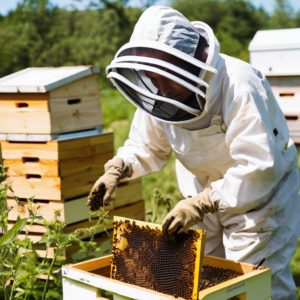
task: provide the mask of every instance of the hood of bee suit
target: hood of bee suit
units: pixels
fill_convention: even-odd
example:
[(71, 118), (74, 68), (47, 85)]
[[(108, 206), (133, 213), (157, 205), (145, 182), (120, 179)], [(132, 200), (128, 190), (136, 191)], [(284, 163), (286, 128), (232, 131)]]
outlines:
[(143, 14), (135, 26), (130, 42), (138, 40), (152, 41), (156, 41), (167, 45), (191, 56), (194, 58), (200, 35), (196, 28), (192, 25), (190, 21), (177, 11), (169, 7), (159, 6), (150, 6)]
[[(209, 106), (210, 89), (209, 85), (216, 71), (215, 66), (219, 56), (219, 44), (209, 26), (202, 22), (191, 22), (180, 13), (172, 8), (161, 6), (152, 6), (144, 12), (135, 26), (130, 42), (120, 48), (111, 64), (106, 69), (108, 76), (124, 96), (136, 106), (160, 121), (188, 129), (196, 121), (205, 116)], [(188, 99), (180, 99), (178, 94), (166, 93), (155, 84), (149, 76), (148, 73), (155, 73), (181, 85), (190, 91)], [(199, 50), (204, 42), (209, 52), (205, 63), (197, 55), (204, 52)], [(201, 85), (206, 88), (205, 92), (200, 89)]]

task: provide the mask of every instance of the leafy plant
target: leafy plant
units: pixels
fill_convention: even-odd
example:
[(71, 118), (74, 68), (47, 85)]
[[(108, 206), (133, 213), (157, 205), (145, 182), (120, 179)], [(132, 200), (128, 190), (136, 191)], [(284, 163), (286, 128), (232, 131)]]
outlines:
[(157, 188), (155, 188), (153, 192), (153, 197), (151, 197), (152, 209), (153, 211), (146, 214), (151, 215), (152, 215), (151, 221), (150, 219), (149, 222), (154, 223), (156, 222), (157, 218), (156, 213), (157, 215), (157, 209), (162, 206), (166, 208), (168, 214), (170, 212), (172, 205), (172, 201), (169, 196), (162, 196), (160, 192), (159, 192)]
[[(108, 212), (100, 211), (90, 216), (90, 221), (94, 221), (95, 225), (88, 228), (77, 229), (73, 232), (64, 234), (63, 230), (66, 225), (60, 220), (61, 210), (55, 210), (55, 218), (51, 222), (44, 220), (40, 213), (40, 207), (34, 208), (34, 197), (27, 198), (29, 216), (26, 218), (19, 218), (12, 228), (8, 231), (8, 214), (12, 208), (6, 207), (7, 191), (9, 190), (13, 191), (8, 183), (1, 184), (7, 177), (7, 167), (0, 166), (0, 225), (1, 229), (0, 240), (0, 296), (2, 292), (4, 300), (23, 300), (40, 299), (44, 300), (57, 299), (62, 299), (62, 279), (60, 270), (66, 261), (64, 254), (65, 249), (73, 244), (78, 243), (81, 248), (81, 252), (85, 253), (85, 259), (91, 258), (90, 250), (100, 250), (97, 245), (94, 239), (98, 228), (102, 226), (106, 232), (105, 226), (111, 221), (108, 218)], [(46, 232), (38, 243), (34, 244), (28, 237), (31, 228), (34, 223), (42, 224), (46, 228)], [(24, 208), (17, 197), (15, 197), (16, 207), (23, 210)], [(80, 236), (84, 234), (90, 236), (89, 241), (81, 241)], [(44, 250), (46, 254), (43, 258), (38, 255), (38, 250)], [(19, 239), (19, 233), (25, 231), (26, 233), (22, 240)], [(39, 280), (40, 276), (45, 276), (46, 280)], [(53, 250), (53, 255), (48, 254)]]

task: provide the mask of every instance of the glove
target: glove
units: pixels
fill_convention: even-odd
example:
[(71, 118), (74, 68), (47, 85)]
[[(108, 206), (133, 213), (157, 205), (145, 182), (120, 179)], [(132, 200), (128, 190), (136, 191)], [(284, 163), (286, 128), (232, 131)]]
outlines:
[(104, 166), (105, 170), (105, 174), (98, 179), (94, 185), (88, 198), (87, 206), (92, 206), (94, 200), (95, 202), (95, 197), (90, 194), (99, 192), (100, 187), (103, 186), (105, 187), (105, 193), (103, 197), (103, 201), (104, 205), (108, 206), (111, 201), (111, 197), (120, 180), (124, 178), (128, 178), (132, 176), (133, 170), (132, 172), (132, 167), (131, 163), (125, 166), (123, 159), (118, 157), (114, 157), (113, 159), (108, 161)]
[(168, 230), (171, 234), (175, 232), (181, 233), (185, 231), (190, 227), (202, 221), (205, 214), (217, 212), (218, 207), (218, 203), (212, 201), (212, 192), (210, 188), (206, 188), (203, 192), (199, 193), (196, 197), (192, 198), (188, 198), (179, 202), (174, 208), (165, 218), (162, 225), (162, 229), (165, 234)]

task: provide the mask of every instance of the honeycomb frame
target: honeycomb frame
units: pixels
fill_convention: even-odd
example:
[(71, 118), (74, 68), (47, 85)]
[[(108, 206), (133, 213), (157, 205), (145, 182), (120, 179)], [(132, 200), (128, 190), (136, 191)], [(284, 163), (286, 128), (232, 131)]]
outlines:
[[(128, 223), (134, 224), (142, 228), (145, 227), (152, 229), (162, 231), (162, 225), (139, 221), (121, 217), (114, 216), (114, 227), (113, 250), (113, 255), (119, 251), (125, 250), (128, 245), (126, 238), (122, 238), (121, 234), (126, 227)], [(198, 238), (194, 240), (194, 244), (191, 244), (191, 249), (194, 249), (195, 255), (192, 278), (193, 278), (193, 286), (191, 296), (189, 299), (195, 300), (198, 299), (198, 295), (200, 286), (200, 278), (203, 259), (204, 253), (206, 233), (205, 231), (195, 230), (198, 234)], [(116, 262), (114, 256), (111, 262), (111, 278), (114, 279), (117, 272), (117, 267)], [(179, 298), (183, 296), (174, 294), (168, 294)], [(120, 222), (123, 224), (120, 226), (115, 224), (120, 224)], [(156, 291), (161, 292), (161, 291), (153, 289)]]

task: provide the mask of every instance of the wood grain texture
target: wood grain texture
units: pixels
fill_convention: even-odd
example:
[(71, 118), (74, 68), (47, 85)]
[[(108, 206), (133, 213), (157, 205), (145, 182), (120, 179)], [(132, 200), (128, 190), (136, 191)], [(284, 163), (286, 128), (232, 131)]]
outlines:
[(42, 134), (51, 134), (50, 113), (48, 112), (35, 112), (29, 111), (25, 112), (10, 112), (6, 111), (4, 112), (0, 112), (1, 125), (0, 129), (0, 133), (19, 133)]
[[(36, 174), (47, 177), (55, 177), (59, 176), (59, 161), (57, 160), (40, 160), (37, 162), (27, 162), (22, 159), (5, 159), (4, 164), (9, 167), (7, 174), (10, 176), (24, 176), (27, 174)], [(73, 165), (75, 168), (76, 169), (76, 165)]]
[(81, 78), (70, 83), (64, 85), (51, 91), (50, 92), (50, 98), (53, 99), (57, 98), (76, 97), (86, 95), (94, 95), (98, 94), (99, 90), (99, 75), (97, 74), (94, 74)]
[(50, 100), (51, 118), (51, 129), (52, 133), (64, 132), (82, 130), (92, 128), (103, 124), (102, 110), (100, 104), (98, 96), (84, 96), (80, 97), (77, 97), (79, 103), (68, 105), (68, 101), (73, 99), (68, 98), (52, 99)]
[(113, 136), (112, 131), (107, 133), (102, 133), (97, 135), (57, 141), (41, 142), (36, 143), (32, 142), (16, 142), (0, 141), (2, 150), (2, 155), (4, 159), (19, 159), (23, 157), (36, 157), (40, 159), (53, 160), (67, 160), (75, 158), (82, 158), (114, 151)]
[(101, 175), (104, 169), (104, 165), (108, 160), (113, 158), (114, 154), (112, 150), (111, 152), (85, 157), (81, 157), (65, 160), (57, 161), (59, 160), (48, 160), (42, 159), (37, 162), (30, 162), (27, 156), (20, 159), (5, 159), (4, 164), (9, 167), (8, 172), (7, 172), (9, 176), (23, 176), (27, 174), (38, 174), (42, 176), (49, 177), (56, 177), (58, 176), (63, 177), (71, 175), (85, 172), (91, 170), (98, 170)]
[(56, 200), (60, 201), (62, 199), (61, 192), (62, 187), (61, 184), (61, 177), (41, 177), (39, 180), (37, 179), (26, 178), (25, 176), (17, 176), (13, 177), (9, 177), (4, 183), (9, 183), (14, 191), (14, 194), (10, 191), (8, 192), (8, 196), (12, 197), (15, 195), (20, 198), (29, 198), (33, 196), (37, 199), (44, 200)]
[[(48, 101), (49, 99), (49, 93), (0, 93), (0, 100), (7, 101)], [(1, 107), (0, 109), (1, 111)]]
[[(25, 100), (14, 100), (8, 101), (0, 100), (0, 111), (3, 112), (11, 112), (15, 113), (22, 112), (26, 113), (27, 112), (49, 112), (48, 104), (48, 100), (27, 100), (23, 99)], [(26, 108), (25, 105), (29, 105)]]
[(4, 159), (19, 159), (23, 157), (36, 157), (40, 159), (51, 160), (58, 160), (59, 158), (58, 146), (58, 142), (54, 141), (45, 142), (45, 143), (21, 142), (19, 143), (17, 142), (1, 141), (2, 155)]

